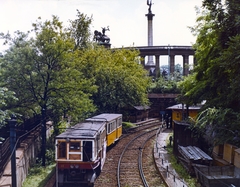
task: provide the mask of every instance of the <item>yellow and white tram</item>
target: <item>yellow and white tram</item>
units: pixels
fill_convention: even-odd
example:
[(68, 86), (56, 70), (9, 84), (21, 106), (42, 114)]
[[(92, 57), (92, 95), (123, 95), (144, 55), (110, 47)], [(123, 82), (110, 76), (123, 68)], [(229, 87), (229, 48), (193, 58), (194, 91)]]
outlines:
[(78, 186), (81, 184), (87, 184), (92, 187), (96, 178), (100, 173), (104, 164), (106, 157), (106, 153), (107, 147), (113, 144), (121, 137), (122, 133), (122, 114), (116, 114), (104, 113), (87, 119), (83, 122), (77, 124), (56, 137), (56, 187), (73, 186)]

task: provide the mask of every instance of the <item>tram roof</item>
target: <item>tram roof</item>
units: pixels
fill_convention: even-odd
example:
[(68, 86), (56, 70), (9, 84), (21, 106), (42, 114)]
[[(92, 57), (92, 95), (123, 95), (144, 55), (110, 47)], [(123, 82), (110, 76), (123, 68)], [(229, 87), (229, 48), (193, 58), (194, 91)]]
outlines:
[(88, 138), (94, 138), (98, 133), (100, 131), (104, 128), (105, 122), (101, 121), (87, 121), (79, 123), (72, 127), (66, 129), (66, 131), (55, 137), (58, 139), (73, 138), (79, 139)]
[(108, 122), (113, 120), (122, 116), (122, 114), (107, 113), (103, 113), (103, 114), (98, 115), (91, 118), (88, 118), (87, 121), (106, 121)]
[[(178, 110), (187, 109), (186, 105), (178, 104), (176, 105), (174, 105), (167, 108), (168, 109)], [(197, 105), (193, 106), (189, 106), (189, 110), (200, 110), (202, 106), (203, 105)]]

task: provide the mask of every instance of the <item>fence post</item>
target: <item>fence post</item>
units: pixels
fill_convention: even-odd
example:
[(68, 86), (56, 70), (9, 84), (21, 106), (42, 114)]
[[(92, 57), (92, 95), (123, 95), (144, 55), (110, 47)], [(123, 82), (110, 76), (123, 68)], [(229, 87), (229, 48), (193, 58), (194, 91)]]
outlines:
[(2, 158), (2, 146), (3, 142), (1, 140), (0, 142), (0, 161)]
[(0, 141), (0, 177), (2, 172), (3, 172), (3, 168), (2, 157), (2, 143), (4, 142)]
[(16, 142), (16, 129), (15, 131), (16, 123), (17, 123), (16, 119), (12, 117), (8, 122), (10, 127), (10, 140), (11, 156), (11, 167), (12, 183), (12, 187), (17, 187), (16, 174), (16, 144), (15, 146)]

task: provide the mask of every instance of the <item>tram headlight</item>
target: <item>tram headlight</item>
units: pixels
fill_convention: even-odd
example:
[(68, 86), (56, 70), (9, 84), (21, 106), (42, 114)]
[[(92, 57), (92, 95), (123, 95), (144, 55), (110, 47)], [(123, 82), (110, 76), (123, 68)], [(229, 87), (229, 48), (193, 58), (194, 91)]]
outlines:
[(74, 165), (70, 165), (70, 168), (73, 169), (74, 169)]
[(75, 165), (75, 168), (78, 169), (79, 167), (79, 165)]

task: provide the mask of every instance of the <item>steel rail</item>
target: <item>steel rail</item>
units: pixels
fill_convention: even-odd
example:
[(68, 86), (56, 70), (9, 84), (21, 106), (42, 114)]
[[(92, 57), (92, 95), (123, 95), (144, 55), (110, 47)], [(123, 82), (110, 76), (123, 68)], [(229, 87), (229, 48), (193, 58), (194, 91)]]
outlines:
[(138, 160), (138, 164), (139, 172), (141, 176), (142, 182), (143, 180), (144, 187), (149, 187), (149, 186), (146, 179), (143, 171), (142, 162), (143, 149), (144, 149), (146, 143), (152, 138), (154, 138), (152, 137), (156, 135), (154, 134), (150, 136), (145, 140), (145, 142), (143, 144), (142, 149), (139, 154)]
[(137, 136), (130, 141), (125, 147), (121, 155), (120, 156), (118, 163), (117, 172), (117, 179), (118, 187), (121, 187), (120, 180), (120, 167), (123, 156), (129, 146), (138, 138), (146, 134), (156, 130), (160, 128), (156, 128), (154, 129), (153, 129), (149, 131), (143, 133)]

